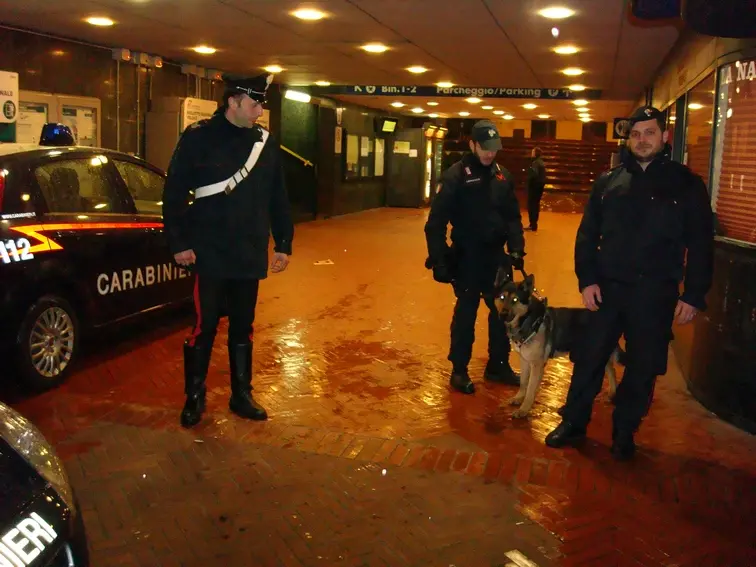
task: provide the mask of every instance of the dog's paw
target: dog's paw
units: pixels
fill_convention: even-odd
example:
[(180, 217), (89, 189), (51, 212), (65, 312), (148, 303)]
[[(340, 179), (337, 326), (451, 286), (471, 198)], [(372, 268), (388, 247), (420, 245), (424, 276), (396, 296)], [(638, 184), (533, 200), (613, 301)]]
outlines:
[(527, 417), (529, 413), (529, 410), (520, 409), (516, 409), (512, 414), (513, 419), (519, 419)]
[(517, 406), (521, 405), (524, 399), (525, 398), (517, 397), (513, 397), (508, 401), (509, 405), (516, 406)]

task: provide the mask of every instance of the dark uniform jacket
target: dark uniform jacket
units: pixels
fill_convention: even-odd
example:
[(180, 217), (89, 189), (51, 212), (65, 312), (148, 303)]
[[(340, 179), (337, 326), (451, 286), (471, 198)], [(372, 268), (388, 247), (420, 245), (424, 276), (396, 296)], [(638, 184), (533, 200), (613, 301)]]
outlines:
[(189, 191), (230, 178), (245, 164), (255, 142), (261, 141), (262, 127), (244, 128), (236, 127), (227, 120), (221, 108), (209, 119), (197, 122), (186, 129), (179, 140), (168, 169), (163, 198), (163, 215), (170, 248), (173, 254), (190, 249), (194, 250), (197, 260), (195, 269), (197, 273), (220, 278), (248, 278), (261, 279), (267, 277), (269, 238), (272, 229), (276, 252), (291, 254), (294, 229), (284, 179), (279, 145), (270, 135), (256, 164), (245, 179), (228, 194), (223, 192), (197, 199), (187, 205), (191, 198)]
[(528, 170), (528, 180), (527, 178), (528, 188), (536, 188), (543, 187), (546, 182), (546, 169), (544, 161), (539, 157), (533, 160)]
[(671, 160), (667, 151), (651, 162), (644, 171), (628, 151), (620, 166), (605, 173), (595, 182), (578, 231), (575, 247), (575, 267), (580, 289), (609, 280), (630, 283), (646, 278), (650, 280), (684, 282), (684, 290), (681, 300), (700, 309), (706, 308), (705, 297), (712, 284), (713, 258), (713, 217), (708, 193), (702, 179), (687, 167)]
[[(503, 255), (503, 248), (506, 242), (509, 252), (524, 252), (524, 240), (520, 209), (514, 190), (514, 184), (510, 173), (495, 163), (490, 166), (483, 166), (474, 154), (466, 154), (462, 159), (444, 172), (438, 192), (433, 202), (425, 228), (430, 264), (435, 265), (453, 262), (462, 276), (473, 278), (483, 286), (493, 285), (497, 266)], [(446, 240), (448, 223), (452, 224), (451, 238), (452, 246), (450, 251)]]

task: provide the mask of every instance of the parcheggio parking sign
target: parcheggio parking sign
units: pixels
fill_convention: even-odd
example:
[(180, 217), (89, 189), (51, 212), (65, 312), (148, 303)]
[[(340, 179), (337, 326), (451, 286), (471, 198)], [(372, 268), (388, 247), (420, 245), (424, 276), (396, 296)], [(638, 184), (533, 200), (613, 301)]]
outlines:
[(0, 123), (15, 123), (17, 118), (19, 103), (18, 74), (14, 72), (0, 71)]

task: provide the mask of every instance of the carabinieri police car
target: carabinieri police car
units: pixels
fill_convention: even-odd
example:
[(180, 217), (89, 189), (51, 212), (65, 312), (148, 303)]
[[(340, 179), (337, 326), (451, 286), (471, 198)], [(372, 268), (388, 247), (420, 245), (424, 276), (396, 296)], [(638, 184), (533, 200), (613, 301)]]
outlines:
[(49, 443), (34, 425), (12, 409), (0, 402), (0, 513), (0, 567), (89, 567), (89, 557), (85, 525), (74, 491), (69, 483), (66, 471)]
[(22, 381), (36, 389), (46, 389), (63, 381), (77, 358), (83, 333), (165, 306), (185, 301), (192, 297), (193, 277), (174, 262), (163, 233), (161, 197), (166, 174), (140, 159), (112, 150), (58, 144), (74, 141), (64, 125), (46, 125), (39, 145), (0, 144), (0, 331), (0, 349), (12, 349)]

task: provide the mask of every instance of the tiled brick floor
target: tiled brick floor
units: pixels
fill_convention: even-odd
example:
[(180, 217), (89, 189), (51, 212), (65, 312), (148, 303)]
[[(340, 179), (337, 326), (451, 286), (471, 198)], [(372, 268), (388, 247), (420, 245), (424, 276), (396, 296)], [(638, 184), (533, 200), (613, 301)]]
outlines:
[[(655, 404), (637, 439), (641, 448), (636, 462), (621, 465), (609, 459), (611, 407), (601, 398), (596, 405), (588, 444), (582, 451), (546, 449), (542, 439), (557, 422), (572, 367), (564, 360), (551, 361), (530, 419), (514, 421), (505, 402), (515, 388), (483, 384), (480, 378), (486, 359), (486, 320), (481, 306), (471, 373), (480, 386), (474, 397), (449, 392), (446, 355), (453, 297), (450, 287), (434, 283), (424, 267), (423, 210), (379, 210), (298, 226), (290, 269), (263, 282), (256, 326), (254, 393), (272, 416), (267, 423), (246, 423), (227, 413), (228, 377), (224, 330), (219, 333), (209, 379), (208, 415), (195, 432), (182, 432), (177, 423), (182, 400), (181, 346), (189, 320), (181, 315), (165, 316), (117, 336), (104, 336), (69, 382), (55, 391), (14, 403), (55, 442), (70, 468), (85, 509), (96, 560), (111, 565), (442, 565), (470, 566), (518, 564), (507, 552), (518, 550), (539, 566), (756, 566), (754, 506), (756, 502), (756, 439), (716, 419), (690, 398), (672, 358), (669, 373), (658, 384)], [(571, 253), (579, 216), (545, 212), (537, 234), (527, 234), (527, 266), (553, 305), (579, 305)], [(333, 265), (313, 265), (328, 258)]]

